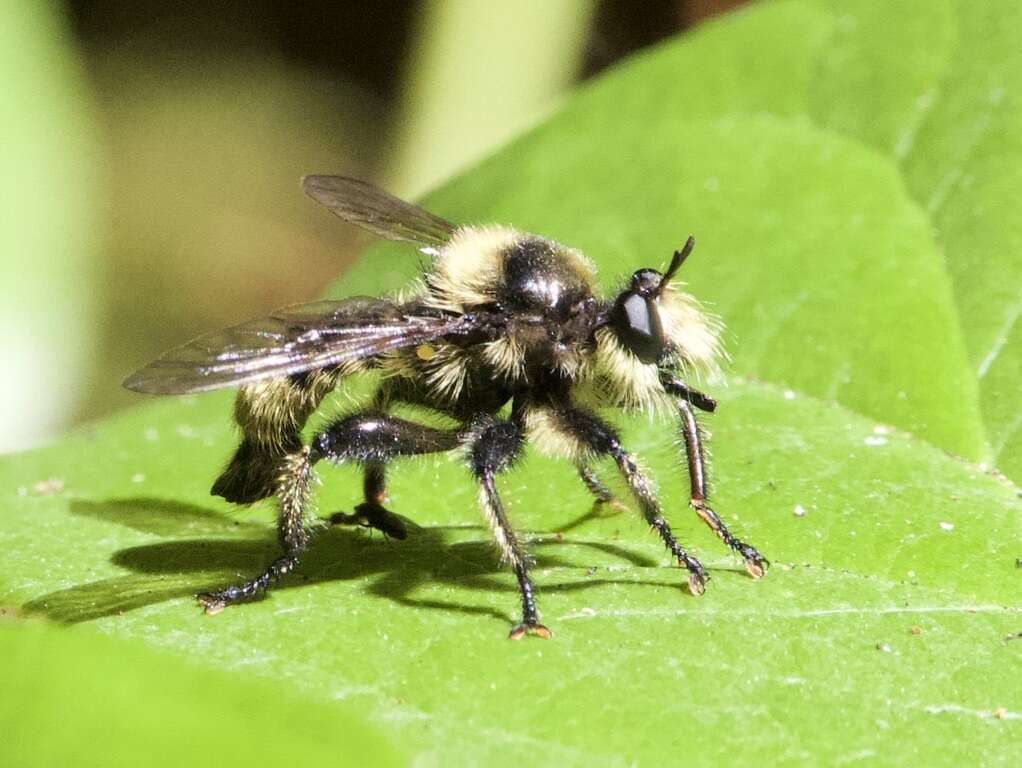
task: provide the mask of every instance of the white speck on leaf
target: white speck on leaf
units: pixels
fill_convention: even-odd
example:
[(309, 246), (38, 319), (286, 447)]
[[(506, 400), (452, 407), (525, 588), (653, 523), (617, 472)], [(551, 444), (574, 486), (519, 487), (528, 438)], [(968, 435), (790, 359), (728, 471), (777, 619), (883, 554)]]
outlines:
[(799, 504), (794, 507), (793, 514), (797, 517), (803, 517), (806, 513), (806, 509), (801, 505)]
[(885, 445), (888, 442), (886, 437), (878, 436), (867, 436), (863, 441), (867, 446), (876, 447)]
[(953, 523), (943, 521), (939, 523), (940, 530), (948, 531), (952, 531), (955, 527)]
[(32, 486), (32, 490), (37, 494), (43, 496), (52, 496), (61, 493), (65, 487), (64, 481), (59, 478), (50, 478), (37, 482)]

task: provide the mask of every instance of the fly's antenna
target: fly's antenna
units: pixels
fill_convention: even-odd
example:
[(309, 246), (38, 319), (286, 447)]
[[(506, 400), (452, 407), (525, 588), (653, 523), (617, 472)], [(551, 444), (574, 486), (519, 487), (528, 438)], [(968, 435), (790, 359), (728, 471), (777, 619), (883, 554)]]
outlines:
[(670, 265), (668, 270), (661, 279), (657, 292), (658, 293), (664, 289), (675, 275), (694, 248), (695, 241), (693, 236), (689, 236), (683, 248), (679, 251), (675, 251)]

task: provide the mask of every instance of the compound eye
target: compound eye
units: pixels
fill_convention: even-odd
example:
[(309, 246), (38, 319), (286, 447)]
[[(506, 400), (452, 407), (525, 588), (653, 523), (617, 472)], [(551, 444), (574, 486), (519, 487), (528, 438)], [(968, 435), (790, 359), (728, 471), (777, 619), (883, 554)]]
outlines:
[(663, 354), (665, 346), (662, 326), (654, 299), (629, 291), (621, 294), (615, 304), (611, 317), (611, 323), (623, 345), (644, 363), (649, 364), (657, 362)]

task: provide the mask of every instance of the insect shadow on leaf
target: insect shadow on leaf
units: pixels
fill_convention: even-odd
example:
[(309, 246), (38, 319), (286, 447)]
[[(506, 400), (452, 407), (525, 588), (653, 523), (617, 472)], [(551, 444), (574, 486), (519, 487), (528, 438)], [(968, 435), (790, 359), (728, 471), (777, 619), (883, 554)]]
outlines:
[[(185, 503), (147, 498), (127, 498), (100, 502), (72, 501), (71, 513), (165, 537), (169, 540), (123, 549), (113, 554), (110, 561), (131, 573), (82, 584), (43, 595), (26, 602), (23, 610), (66, 623), (80, 623), (135, 610), (142, 607), (191, 596), (239, 573), (253, 570), (273, 554), (277, 543), (264, 524), (236, 520), (217, 511)], [(421, 588), (436, 583), (472, 590), (501, 590), (500, 583), (492, 578), (499, 569), (492, 556), (492, 545), (482, 540), (455, 540), (466, 533), (465, 527), (417, 527), (415, 537), (399, 545), (363, 531), (332, 527), (323, 530), (310, 547), (303, 578), (280, 585), (286, 588), (336, 581), (367, 580), (369, 593), (409, 606), (492, 616), (504, 621), (507, 615), (489, 608), (452, 601), (438, 601), (413, 596)], [(579, 547), (595, 549), (612, 558), (642, 568), (654, 568), (657, 562), (622, 547), (597, 541), (573, 541)], [(589, 579), (549, 586), (552, 591), (587, 589), (618, 582), (614, 579)], [(537, 545), (551, 554), (543, 559), (552, 567), (570, 567), (555, 554), (561, 543), (552, 537), (541, 537)], [(469, 529), (475, 536), (478, 526)]]

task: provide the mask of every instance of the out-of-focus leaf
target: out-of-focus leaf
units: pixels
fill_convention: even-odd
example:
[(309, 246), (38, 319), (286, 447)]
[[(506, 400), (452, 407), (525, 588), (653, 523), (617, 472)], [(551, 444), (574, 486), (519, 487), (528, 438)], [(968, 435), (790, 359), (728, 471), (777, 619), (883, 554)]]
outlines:
[(0, 10), (0, 196), (0, 354), (8, 373), (0, 383), (0, 452), (26, 447), (53, 436), (78, 405), (81, 387), (71, 384), (90, 374), (88, 353), (95, 347), (94, 308), (101, 293), (97, 256), (100, 239), (99, 217), (104, 201), (98, 142), (90, 120), (92, 111), (66, 31), (50, 3), (4, 3)]
[(356, 711), (339, 704), (316, 704), (300, 699), (279, 684), (258, 683), (227, 672), (196, 669), (165, 654), (86, 631), (68, 632), (38, 624), (22, 625), (7, 621), (0, 624), (0, 664), (7, 693), (0, 701), (0, 720), (3, 724), (5, 764), (21, 766), (173, 766), (293, 764), (298, 754), (302, 764), (357, 765), (396, 765), (402, 763), (390, 743)]

